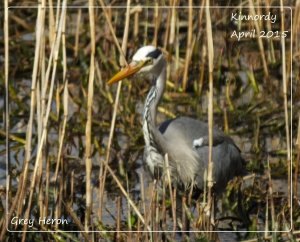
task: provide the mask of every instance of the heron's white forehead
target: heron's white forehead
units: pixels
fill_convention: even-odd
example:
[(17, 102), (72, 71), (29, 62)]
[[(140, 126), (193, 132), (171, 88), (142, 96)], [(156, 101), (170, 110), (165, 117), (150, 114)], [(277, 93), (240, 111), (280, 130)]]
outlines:
[(140, 48), (135, 54), (132, 59), (135, 61), (137, 61), (144, 60), (148, 54), (155, 50), (156, 48), (156, 47), (149, 45), (150, 46), (145, 46)]

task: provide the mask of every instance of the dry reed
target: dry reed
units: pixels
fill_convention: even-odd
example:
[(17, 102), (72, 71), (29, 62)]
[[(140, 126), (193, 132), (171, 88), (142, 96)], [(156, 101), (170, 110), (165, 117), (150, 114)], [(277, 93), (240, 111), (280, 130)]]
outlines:
[[(208, 53), (209, 75), (209, 82), (208, 103), (209, 101), (208, 108), (208, 120), (209, 148), (208, 166), (207, 171), (207, 186), (208, 190), (207, 201), (207, 208), (206, 212), (209, 219), (207, 220), (210, 221), (212, 217), (213, 219), (213, 214), (211, 214), (212, 205), (213, 203), (213, 199), (212, 188), (214, 183), (213, 176), (213, 162), (212, 157), (213, 135), (213, 74), (214, 64), (213, 65), (214, 52), (213, 45), (212, 30), (210, 12), (209, 5), (209, 1), (207, 0), (206, 3), (206, 23), (207, 45)], [(207, 230), (212, 230), (212, 228), (210, 222), (209, 223), (209, 229)]]
[[(45, 3), (43, 0), (39, 6), (38, 10), (37, 25), (36, 35), (35, 54), (32, 76), (31, 95), (30, 112), (28, 124), (27, 126), (26, 137), (25, 153), (23, 173), (23, 178), (19, 186), (21, 190), (20, 195), (17, 199), (23, 201), (25, 189), (27, 182), (28, 171), (29, 163), (31, 158), (32, 142), (32, 130), (34, 113), (35, 101), (35, 95), (38, 70), (38, 65), (40, 52), (42, 35), (43, 35), (44, 25), (43, 26), (45, 15), (44, 17), (44, 12), (43, 8)], [(18, 203), (17, 214), (20, 215), (22, 208), (22, 203)]]
[[(265, 54), (264, 46), (261, 38), (258, 37), (257, 39), (260, 51), (263, 66), (265, 77), (266, 75), (266, 77), (268, 81), (269, 73), (269, 72), (266, 59)], [(253, 1), (251, 0), (249, 0), (249, 10), (251, 14), (251, 15), (255, 16), (256, 14)], [(255, 27), (256, 32), (259, 33), (261, 29), (259, 25), (259, 21), (253, 21), (253, 23)]]
[(295, 160), (294, 180), (293, 185), (293, 193), (297, 199), (299, 195), (298, 192), (298, 176), (299, 172), (300, 154), (300, 114), (298, 117), (297, 138), (296, 145), (297, 152), (297, 156)]
[(79, 41), (79, 37), (81, 28), (80, 29), (81, 25), (81, 20), (82, 10), (80, 9), (78, 9), (77, 19), (76, 26), (75, 38), (74, 51), (74, 57), (77, 58), (78, 56)]
[[(290, 124), (289, 119), (288, 98), (287, 84), (288, 82), (287, 78), (286, 65), (286, 55), (285, 42), (285, 38), (281, 37), (281, 41), (282, 61), (282, 89), (284, 101), (284, 105), (285, 125), (286, 142), (287, 150), (287, 161), (286, 159), (288, 178), (288, 191), (291, 191), (292, 187), (291, 186), (291, 156), (290, 133), (290, 129), (289, 126)], [(282, 34), (285, 30), (285, 14), (283, 6), (283, 1), (281, 0), (280, 3), (281, 23), (281, 28)], [(290, 207), (291, 205), (291, 193), (289, 193), (288, 198), (288, 203)]]
[[(105, 163), (107, 164), (104, 169), (103, 173), (100, 173), (99, 176), (100, 183), (99, 184), (99, 193), (100, 203), (99, 210), (98, 214), (101, 215), (101, 213), (102, 206), (103, 200), (102, 200), (104, 192), (105, 186), (108, 163), (110, 157), (110, 153), (112, 142), (114, 132), (117, 110), (121, 88), (122, 82), (119, 82), (118, 85), (115, 101), (114, 106), (114, 110), (112, 119), (110, 129), (109, 137), (107, 146), (106, 157)], [(99, 0), (107, 22), (112, 36), (113, 36), (114, 41), (119, 50), (124, 62), (127, 65), (126, 59), (122, 49), (120, 46), (115, 34), (112, 24), (108, 15), (106, 11), (105, 3), (101, 0)]]
[(187, 85), (188, 77), (188, 73), (189, 69), (190, 61), (193, 49), (192, 50), (193, 27), (193, 4), (192, 0), (189, 0), (188, 17), (188, 27), (187, 44), (185, 60), (185, 63), (183, 75), (183, 81), (182, 88), (185, 92)]
[(4, 46), (5, 51), (4, 56), (5, 56), (4, 67), (5, 90), (5, 119), (4, 123), (5, 129), (5, 136), (6, 136), (5, 140), (6, 146), (5, 145), (6, 155), (6, 165), (7, 163), (6, 172), (7, 186), (8, 190), (6, 192), (6, 205), (7, 209), (9, 207), (8, 205), (11, 201), (10, 186), (11, 188), (11, 181), (10, 177), (8, 173), (11, 169), (10, 152), (9, 134), (10, 126), (9, 105), (9, 19), (8, 0), (4, 0), (4, 42), (5, 48)]
[(168, 154), (166, 154), (164, 159), (165, 163), (165, 172), (169, 190), (171, 201), (172, 214), (173, 220), (173, 231), (177, 230), (176, 229), (177, 224), (176, 221), (176, 213), (175, 194), (173, 194), (171, 177), (170, 170), (169, 162), (168, 158)]
[[(43, 118), (44, 123), (43, 124), (43, 128), (40, 143), (39, 142), (36, 158), (34, 169), (30, 186), (30, 194), (29, 196), (27, 208), (25, 214), (25, 219), (28, 219), (30, 215), (31, 206), (34, 190), (34, 189), (36, 182), (37, 171), (39, 167), (39, 166), (43, 165), (41, 163), (42, 151), (44, 143), (46, 139), (47, 133), (48, 132), (47, 127), (51, 106), (53, 94), (56, 71), (58, 58), (59, 48), (60, 45), (63, 26), (64, 20), (66, 13), (66, 0), (64, 0), (62, 5), (62, 9), (57, 32), (56, 38), (51, 53), (53, 53), (53, 63), (51, 81), (49, 89), (48, 100), (47, 106), (45, 111), (45, 115)], [(27, 224), (25, 224), (23, 228), (23, 234), (22, 241), (25, 241), (26, 237)], [(45, 10), (42, 7), (41, 11), (44, 13)], [(50, 64), (52, 62), (49, 62), (49, 66)], [(44, 6), (44, 2), (42, 5)], [(46, 90), (46, 88), (43, 89)]]
[(93, 9), (94, 4), (93, 0), (89, 0), (89, 21), (90, 25), (91, 47), (90, 59), (89, 76), (88, 86), (87, 107), (87, 118), (85, 135), (86, 141), (85, 159), (86, 171), (86, 200), (85, 225), (85, 231), (89, 231), (91, 211), (92, 209), (92, 191), (93, 191), (91, 182), (92, 162), (92, 140), (91, 142), (92, 136), (92, 110), (93, 104), (94, 88), (95, 66), (95, 50), (96, 46), (95, 39), (95, 26), (94, 7)]
[[(260, 139), (266, 134), (267, 126), (274, 127), (275, 131), (285, 129), (286, 156), (288, 175), (288, 184), (293, 183), (294, 193), (297, 197), (297, 183), (300, 149), (297, 145), (293, 182), (290, 174), (290, 161), (293, 159), (291, 141), (294, 137), (290, 131), (289, 109), (290, 107), (288, 85), (289, 72), (293, 55), (286, 49), (287, 39), (281, 38), (281, 53), (278, 53), (278, 47), (272, 39), (265, 42), (257, 40), (258, 54), (263, 64), (265, 79), (274, 72), (269, 62), (282, 60), (282, 90), (283, 94), (282, 119), (277, 126), (270, 122), (259, 109), (259, 104), (265, 104), (262, 100), (252, 102), (245, 114), (237, 115), (241, 110), (233, 91), (240, 99), (243, 86), (239, 89), (238, 67), (232, 65), (243, 53), (227, 57), (235, 53), (225, 48), (218, 66), (214, 68), (214, 52), (219, 53), (218, 38), (213, 36), (212, 18), (218, 15), (208, 9), (209, 1), (202, 1), (202, 8), (198, 9), (192, 7), (193, 2), (189, 1), (189, 8), (178, 9), (179, 0), (170, 0), (170, 8), (160, 8), (157, 2), (153, 8), (145, 9), (139, 5), (135, 6), (128, 0), (125, 8), (120, 11), (104, 5), (103, 1), (99, 0), (102, 10), (95, 15), (97, 10), (91, 7), (95, 1), (89, 1), (88, 14), (82, 8), (66, 11), (66, 1), (57, 1), (55, 7), (52, 0), (44, 0), (39, 3), (36, 19), (35, 48), (32, 64), (31, 89), (28, 99), (30, 107), (25, 141), (19, 134), (10, 133), (9, 106), (8, 94), (9, 90), (9, 71), (15, 68), (9, 66), (9, 48), (8, 17), (23, 28), (30, 31), (31, 25), (6, 10), (4, 21), (5, 51), (4, 74), (6, 98), (6, 110), (5, 131), (0, 130), (0, 134), (6, 134), (6, 155), (9, 172), (11, 168), (9, 159), (10, 145), (16, 142), (24, 143), (24, 159), (21, 174), (16, 176), (19, 181), (18, 188), (12, 187), (11, 183), (15, 178), (12, 173), (7, 174), (7, 213), (6, 220), (2, 219), (0, 240), (4, 240), (5, 226), (13, 214), (26, 218), (33, 216), (60, 218), (67, 215), (71, 218), (85, 240), (105, 239), (158, 241), (163, 239), (174, 240), (179, 236), (174, 231), (179, 230), (183, 233), (187, 230), (213, 230), (214, 215), (213, 196), (211, 189), (213, 183), (212, 136), (214, 119), (218, 123), (220, 115), (219, 110), (223, 111), (225, 132), (244, 132), (234, 128), (239, 119), (247, 118), (249, 112), (256, 127), (251, 131), (251, 143), (260, 160), (264, 142)], [(207, 90), (209, 131), (209, 163), (206, 187), (203, 196), (197, 201), (193, 201), (192, 196), (194, 191), (192, 186), (187, 197), (181, 196), (173, 186), (167, 156), (162, 181), (154, 181), (147, 196), (144, 176), (140, 175), (140, 202), (130, 192), (132, 187), (131, 172), (125, 173), (126, 181), (126, 189), (115, 171), (115, 165), (108, 162), (122, 156), (127, 167), (132, 167), (136, 147), (131, 151), (132, 143), (139, 142), (137, 133), (138, 119), (132, 112), (136, 103), (126, 96), (126, 102), (120, 102), (121, 81), (117, 88), (115, 99), (103, 80), (111, 74), (111, 70), (127, 64), (125, 57), (128, 48), (135, 48), (138, 42), (165, 47), (161, 50), (167, 54), (168, 65), (166, 107), (159, 107), (158, 112), (166, 116), (175, 117), (177, 113), (197, 110), (196, 116), (200, 116), (206, 113), (202, 100), (198, 100), (196, 105), (186, 99), (189, 108), (183, 110), (180, 103), (175, 111), (170, 101), (177, 102), (176, 96), (183, 100), (190, 94), (178, 92), (178, 84), (183, 70), (182, 90), (190, 89), (188, 79), (193, 77), (189, 71), (197, 65), (197, 83), (194, 94), (201, 97), (202, 92)], [(288, 213), (277, 205), (277, 193), (273, 187), (272, 173), (276, 173), (274, 166), (276, 160), (268, 156), (266, 172), (269, 190), (261, 208), (266, 240), (281, 238), (281, 235), (268, 231), (269, 226), (274, 230), (281, 228), (290, 229), (285, 217)], [(86, 66), (86, 75), (81, 73), (80, 93), (87, 99), (87, 106), (80, 108), (88, 113), (82, 120), (86, 121), (69, 137), (74, 122), (68, 116), (73, 113), (72, 106), (77, 97), (71, 87), (74, 83), (73, 73), (74, 67), (69, 55), (71, 49), (76, 60), (80, 60), (80, 66)], [(86, 150), (81, 154), (85, 156), (86, 178), (85, 188), (80, 194), (77, 175), (71, 164), (75, 156), (69, 150), (78, 132), (85, 140), (75, 148)], [(114, 203), (116, 215), (112, 214), (114, 224), (113, 228), (105, 224), (104, 209), (109, 210), (103, 199), (110, 191), (105, 184), (109, 184), (110, 177), (120, 191)], [(96, 224), (93, 198), (92, 161), (94, 157), (93, 146), (98, 150), (99, 159), (98, 220)], [(262, 86), (256, 66), (246, 67), (247, 80), (258, 99), (266, 87)], [(227, 82), (225, 92), (218, 90), (219, 80), (213, 76), (216, 68), (228, 71), (235, 76)], [(115, 156), (113, 146), (118, 152), (119, 146), (115, 133), (116, 126), (118, 131), (129, 137), (129, 152)], [(44, 225), (35, 227), (44, 231), (54, 229), (57, 233), (50, 233), (48, 238), (67, 237), (61, 229), (69, 228), (56, 225), (52, 226)], [(128, 91), (130, 97), (145, 93), (144, 84), (129, 84)], [(219, 104), (218, 97), (213, 104), (214, 91), (227, 98), (220, 108), (214, 106)], [(263, 14), (273, 9), (248, 7), (251, 14)], [(87, 235), (86, 230), (117, 230), (116, 234), (104, 233)], [(68, 36), (68, 27), (69, 15), (74, 14), (74, 32)], [(257, 32), (265, 27), (269, 32), (274, 26), (269, 23), (265, 26), (261, 23), (253, 23)], [(48, 134), (53, 128), (57, 133), (57, 141), (54, 150), (51, 146), (52, 137)], [(23, 241), (30, 239), (28, 226), (23, 225)], [(120, 117), (120, 121), (116, 122), (118, 107), (122, 113), (131, 113), (129, 117)], [(114, 101), (112, 115), (102, 112)], [(98, 101), (102, 102), (99, 109), (103, 119), (93, 112), (93, 107), (98, 108)], [(206, 39), (194, 31), (203, 32), (203, 22), (206, 22)], [(297, 28), (293, 25), (293, 34), (294, 46), (298, 45), (296, 32)], [(172, 228), (172, 234), (150, 232)], [(107, 140), (104, 145), (95, 138), (94, 129), (98, 131), (101, 141)], [(286, 12), (281, 1), (281, 19), (285, 18)], [(247, 193), (247, 206), (255, 196)], [(293, 241), (293, 231), (283, 235)], [(99, 90), (100, 98), (94, 95), (93, 87)], [(106, 25), (103, 31), (98, 26), (98, 21)], [(281, 31), (287, 30), (287, 26), (281, 21)], [(76, 206), (85, 207), (84, 213), (80, 213)], [(299, 21), (299, 14), (294, 14), (294, 23)], [(86, 60), (82, 54), (90, 54), (90, 61)], [(127, 211), (123, 211), (123, 202), (127, 201)], [(241, 11), (248, 4), (244, 1), (240, 6)], [(203, 234), (192, 234), (191, 240)], [(131, 230), (130, 234), (120, 231), (124, 229)], [(292, 197), (288, 197), (288, 205), (292, 204)], [(203, 209), (201, 199), (208, 205)], [(160, 194), (159, 183), (164, 183)], [(300, 138), (300, 130), (298, 126), (298, 143)], [(198, 214), (191, 212), (195, 206)], [(252, 184), (253, 191), (258, 192), (256, 187)], [(177, 209), (182, 211), (181, 215), (176, 214)], [(114, 57), (119, 53), (119, 61)], [(127, 129), (129, 123), (133, 130)], [(250, 159), (251, 163), (260, 162)], [(264, 43), (267, 50), (261, 48)], [(89, 18), (89, 25), (84, 24)], [(136, 42), (129, 42), (132, 37)], [(89, 33), (87, 39), (83, 34)], [(258, 217), (252, 213), (254, 220)], [(283, 203), (286, 197), (281, 196)], [(205, 10), (206, 18), (202, 18)], [(274, 116), (275, 121), (281, 119)], [(58, 129), (54, 128), (57, 121)], [(218, 42), (214, 47), (213, 41)], [(5, 7), (9, 3), (5, 0)], [(208, 219), (204, 211), (208, 212)]]

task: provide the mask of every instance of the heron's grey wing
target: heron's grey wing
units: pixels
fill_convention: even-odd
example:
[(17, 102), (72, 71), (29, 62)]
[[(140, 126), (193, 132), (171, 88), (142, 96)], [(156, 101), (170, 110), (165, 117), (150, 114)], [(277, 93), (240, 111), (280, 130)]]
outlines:
[[(179, 118), (168, 120), (162, 123), (159, 127), (160, 132), (162, 133), (164, 137), (175, 138), (174, 136), (180, 135), (186, 142), (193, 144), (195, 140), (202, 138), (202, 142), (200, 146), (208, 146), (209, 144), (208, 139), (209, 141), (208, 130), (208, 124), (204, 122), (194, 119), (187, 117), (179, 117)], [(227, 136), (221, 131), (215, 128), (214, 127), (213, 134), (213, 146), (217, 146), (225, 141), (232, 144), (236, 146), (231, 138)]]
[[(199, 188), (203, 188), (204, 178), (203, 178), (205, 169), (207, 169), (209, 151), (208, 150), (208, 126), (206, 123), (186, 117), (178, 118), (166, 121), (160, 125), (159, 130), (162, 135), (159, 139), (161, 144), (158, 145), (163, 153), (168, 153), (170, 160), (175, 161), (175, 163), (179, 168), (178, 172), (180, 177), (183, 176), (183, 178), (190, 177), (194, 180)], [(223, 188), (224, 184), (226, 185), (227, 181), (239, 173), (242, 168), (243, 159), (241, 158), (240, 151), (231, 139), (218, 129), (214, 129), (213, 134), (213, 152), (212, 156), (214, 163), (214, 179), (216, 182), (215, 189)], [(200, 139), (203, 142), (199, 145), (195, 145), (195, 141)]]

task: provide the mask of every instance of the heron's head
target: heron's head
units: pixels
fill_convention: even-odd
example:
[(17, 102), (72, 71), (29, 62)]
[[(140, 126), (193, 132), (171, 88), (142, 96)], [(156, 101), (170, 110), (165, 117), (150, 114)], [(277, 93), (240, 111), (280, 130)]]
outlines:
[(152, 77), (157, 78), (159, 75), (163, 70), (165, 68), (166, 62), (161, 51), (157, 48), (153, 46), (145, 46), (138, 49), (138, 50), (134, 55), (130, 64), (115, 75), (106, 83), (111, 84), (112, 84), (119, 81), (131, 76), (135, 74), (141, 74), (141, 73), (150, 75)]

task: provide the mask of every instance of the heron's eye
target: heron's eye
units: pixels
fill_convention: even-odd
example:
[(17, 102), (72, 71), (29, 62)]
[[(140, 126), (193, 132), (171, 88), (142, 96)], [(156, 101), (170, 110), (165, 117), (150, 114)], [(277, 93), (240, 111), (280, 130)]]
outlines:
[(146, 64), (149, 65), (153, 64), (153, 60), (154, 59), (150, 58), (146, 60)]

